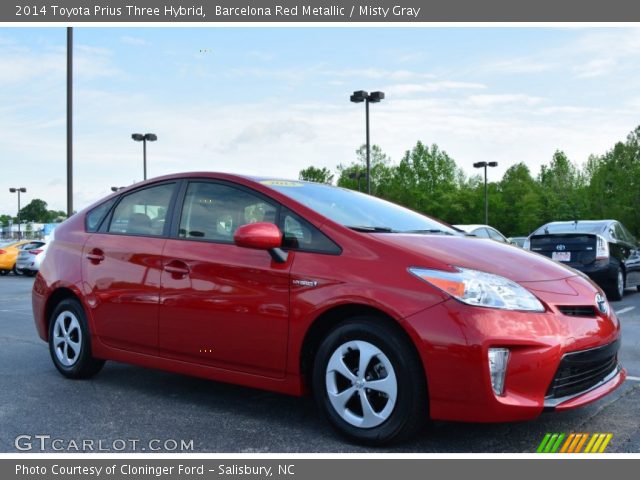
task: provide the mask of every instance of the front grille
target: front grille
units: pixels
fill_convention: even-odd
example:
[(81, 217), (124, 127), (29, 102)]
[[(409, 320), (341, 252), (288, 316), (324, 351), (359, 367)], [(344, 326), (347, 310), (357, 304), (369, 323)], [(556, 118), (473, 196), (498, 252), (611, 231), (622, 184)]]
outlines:
[(568, 316), (583, 317), (596, 317), (596, 311), (595, 307), (586, 305), (588, 306), (558, 306), (558, 310), (563, 314)]
[(547, 392), (546, 398), (560, 398), (577, 394), (586, 391), (607, 377), (607, 376), (618, 367), (617, 354), (619, 347), (619, 341), (600, 347), (582, 351), (568, 353), (563, 356), (555, 376)]

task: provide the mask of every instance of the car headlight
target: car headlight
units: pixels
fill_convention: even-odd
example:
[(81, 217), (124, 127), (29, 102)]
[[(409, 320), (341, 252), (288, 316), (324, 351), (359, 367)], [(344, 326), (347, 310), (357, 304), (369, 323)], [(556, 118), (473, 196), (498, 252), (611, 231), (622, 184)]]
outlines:
[(510, 310), (514, 310), (540, 312), (544, 311), (544, 307), (536, 297), (523, 287), (512, 281), (500, 276), (480, 271), (463, 268), (455, 267), (457, 271), (453, 272), (418, 268), (409, 268), (410, 272), (417, 277), (450, 295), (460, 301), (470, 305)]

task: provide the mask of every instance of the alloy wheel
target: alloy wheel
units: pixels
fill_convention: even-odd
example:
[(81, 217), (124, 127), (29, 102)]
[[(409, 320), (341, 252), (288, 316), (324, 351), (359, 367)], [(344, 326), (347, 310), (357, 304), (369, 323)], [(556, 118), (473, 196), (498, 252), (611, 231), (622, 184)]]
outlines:
[(75, 315), (69, 311), (62, 311), (56, 318), (53, 330), (53, 347), (58, 361), (64, 366), (69, 367), (74, 365), (78, 360), (80, 355), (82, 340), (82, 333), (79, 321)]
[(342, 419), (352, 425), (361, 428), (373, 428), (385, 422), (391, 415), (397, 400), (398, 384), (393, 366), (388, 358), (379, 348), (372, 344), (361, 340), (353, 340), (340, 345), (332, 354), (326, 368), (326, 389), (331, 405)]

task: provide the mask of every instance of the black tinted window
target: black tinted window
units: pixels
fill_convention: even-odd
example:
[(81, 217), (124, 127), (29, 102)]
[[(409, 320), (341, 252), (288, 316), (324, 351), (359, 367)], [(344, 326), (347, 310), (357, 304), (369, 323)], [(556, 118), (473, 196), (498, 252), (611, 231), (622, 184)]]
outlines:
[(604, 233), (605, 231), (606, 224), (602, 222), (592, 222), (578, 221), (580, 222), (553, 223), (545, 225), (536, 230), (533, 235), (557, 234), (560, 233)]
[(615, 222), (612, 226), (615, 236), (614, 238), (623, 242), (628, 242), (628, 240), (620, 224)]
[(276, 223), (277, 207), (259, 196), (245, 190), (222, 184), (207, 182), (191, 182), (188, 187), (181, 214), (179, 237), (186, 238), (219, 241), (232, 243), (236, 228), (249, 223), (262, 222)]
[(630, 244), (635, 245), (637, 244), (637, 241), (635, 237), (622, 225), (621, 224), (621, 228), (624, 233), (625, 237)]
[(134, 192), (125, 196), (116, 207), (112, 217), (108, 231), (112, 233), (136, 235), (162, 236), (168, 210), (175, 184), (171, 183), (159, 185)]
[(282, 214), (282, 219), (280, 228), (283, 232), (283, 248), (323, 253), (339, 254), (341, 250), (337, 245), (311, 224), (296, 214), (288, 210), (284, 210)]
[(96, 207), (87, 213), (85, 220), (86, 232), (94, 232), (98, 230), (103, 220), (119, 197), (115, 197)]

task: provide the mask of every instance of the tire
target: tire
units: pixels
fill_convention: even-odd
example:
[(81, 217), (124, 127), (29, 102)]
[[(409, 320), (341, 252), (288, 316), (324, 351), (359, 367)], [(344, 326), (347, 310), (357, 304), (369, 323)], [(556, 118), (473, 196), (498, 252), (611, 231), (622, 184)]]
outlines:
[[(382, 445), (407, 441), (424, 426), (428, 416), (428, 400), (426, 378), (419, 358), (409, 339), (392, 326), (369, 317), (357, 317), (346, 321), (330, 332), (322, 342), (315, 357), (312, 380), (315, 400), (334, 428), (350, 440), (367, 445)], [(364, 374), (358, 375), (363, 352), (368, 359)]]
[(9, 274), (10, 272), (10, 270), (0, 269), (0, 276), (5, 276)]
[(619, 266), (616, 271), (615, 279), (606, 293), (609, 299), (613, 301), (617, 301), (621, 300), (624, 294), (625, 282), (624, 276), (624, 272)]
[(37, 273), (36, 271), (30, 270), (23, 270), (23, 274), (29, 277), (34, 277)]
[(14, 275), (21, 276), (22, 274), (22, 272), (18, 270), (16, 266), (14, 265), (12, 269), (12, 273), (13, 271)]
[(93, 358), (91, 351), (91, 337), (83, 308), (76, 299), (65, 299), (58, 304), (49, 319), (49, 349), (52, 360), (55, 366), (61, 374), (69, 378), (75, 379), (90, 378), (101, 370), (105, 362), (102, 360)]

